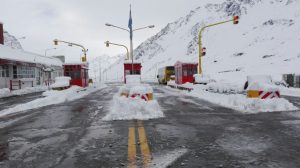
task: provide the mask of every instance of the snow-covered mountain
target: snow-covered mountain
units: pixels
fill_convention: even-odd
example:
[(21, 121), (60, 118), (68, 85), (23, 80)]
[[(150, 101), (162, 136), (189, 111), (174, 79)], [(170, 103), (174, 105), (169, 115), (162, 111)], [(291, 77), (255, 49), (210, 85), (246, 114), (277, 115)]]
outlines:
[[(241, 19), (238, 25), (229, 23), (209, 28), (203, 33), (203, 44), (207, 49), (207, 53), (203, 60), (203, 73), (212, 75), (215, 79), (220, 79), (243, 82), (248, 74), (270, 74), (277, 78), (286, 73), (300, 73), (300, 4), (300, 0), (227, 0), (220, 4), (199, 4), (199, 7), (193, 10), (187, 15), (169, 24), (158, 33), (141, 44), (134, 51), (134, 56), (138, 61), (142, 62), (142, 74), (144, 78), (155, 78), (156, 72), (158, 68), (168, 65), (174, 65), (175, 61), (198, 62), (198, 31), (205, 25), (226, 20), (231, 19), (233, 15), (239, 15)], [(119, 60), (109, 68), (112, 77), (117, 72), (123, 75), (123, 60)]]
[(23, 50), (21, 43), (17, 40), (18, 39), (14, 37), (16, 36), (11, 35), (6, 31), (4, 31), (4, 45), (10, 47), (14, 49), (19, 49)]

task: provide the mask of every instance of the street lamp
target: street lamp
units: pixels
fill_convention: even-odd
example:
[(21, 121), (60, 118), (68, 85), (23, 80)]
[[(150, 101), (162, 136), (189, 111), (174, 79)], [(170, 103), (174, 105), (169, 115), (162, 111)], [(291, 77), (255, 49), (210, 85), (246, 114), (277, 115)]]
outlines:
[(128, 29), (113, 25), (109, 23), (104, 24), (109, 27), (112, 27), (126, 31), (130, 34), (130, 57), (132, 61), (132, 72), (134, 72), (133, 63), (133, 44), (132, 40), (133, 32), (139, 30), (150, 28), (154, 28), (156, 26), (152, 25), (151, 25), (135, 29), (132, 30)]
[(56, 39), (54, 39), (54, 45), (58, 45), (59, 42), (68, 44), (68, 46), (72, 47), (74, 44), (74, 46), (78, 46), (78, 47), (82, 48), (83, 54), (84, 52), (84, 57), (81, 58), (82, 62), (86, 62), (87, 61), (86, 54), (88, 50), (89, 49), (87, 49), (83, 46), (79, 44), (74, 43), (60, 40)]
[(201, 58), (206, 54), (206, 47), (202, 48), (202, 34), (203, 32), (206, 28), (215, 26), (226, 23), (231, 22), (233, 22), (233, 24), (238, 24), (239, 20), (239, 16), (233, 16), (233, 19), (232, 19), (225, 21), (212, 24), (202, 27), (199, 33), (199, 55), (198, 70), (198, 74), (202, 74), (202, 62)]
[(45, 49), (45, 56), (47, 56), (47, 51), (52, 50), (56, 50), (56, 48), (48, 48), (50, 49)]

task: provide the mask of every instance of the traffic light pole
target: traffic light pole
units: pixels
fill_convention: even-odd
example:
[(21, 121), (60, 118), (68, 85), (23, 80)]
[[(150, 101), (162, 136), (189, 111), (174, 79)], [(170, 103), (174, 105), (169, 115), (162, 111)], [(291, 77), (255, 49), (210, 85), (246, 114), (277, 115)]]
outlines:
[(113, 45), (120, 46), (125, 48), (127, 52), (127, 55), (126, 60), (130, 59), (129, 58), (129, 52), (128, 48), (124, 45), (120, 44), (112, 43), (108, 41), (105, 42), (105, 43), (108, 48), (110, 44)]
[(206, 28), (212, 27), (215, 26), (226, 23), (231, 22), (236, 20), (234, 19), (229, 20), (225, 21), (212, 24), (202, 27), (199, 33), (199, 55), (198, 70), (198, 74), (202, 74), (202, 34)]
[(56, 39), (54, 41), (54, 45), (58, 45), (58, 42), (60, 42), (68, 44), (70, 46), (74, 46), (72, 45), (77, 46), (81, 48), (82, 48), (82, 50), (84, 54), (84, 59), (82, 59), (82, 62), (86, 62), (87, 60), (86, 56), (87, 50), (86, 48), (85, 50), (85, 47), (79, 44), (74, 43), (60, 40)]

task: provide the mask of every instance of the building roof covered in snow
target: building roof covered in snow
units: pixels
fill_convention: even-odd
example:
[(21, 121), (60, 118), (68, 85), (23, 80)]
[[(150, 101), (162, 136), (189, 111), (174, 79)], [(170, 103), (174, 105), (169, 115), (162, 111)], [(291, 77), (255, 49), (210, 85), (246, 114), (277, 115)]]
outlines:
[(0, 59), (8, 60), (13, 61), (17, 61), (21, 62), (30, 63), (42, 64), (48, 66), (62, 66), (62, 63), (60, 59), (52, 57), (48, 57), (38, 54), (28, 52), (11, 48), (3, 45), (0, 45)]

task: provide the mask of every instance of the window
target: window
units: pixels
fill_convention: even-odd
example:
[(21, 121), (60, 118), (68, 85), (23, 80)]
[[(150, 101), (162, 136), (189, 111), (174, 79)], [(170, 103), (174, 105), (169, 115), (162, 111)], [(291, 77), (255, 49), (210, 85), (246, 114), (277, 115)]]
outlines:
[(188, 68), (189, 67), (185, 66), (183, 68), (183, 76), (187, 76), (188, 74)]
[(13, 66), (13, 77), (16, 78), (35, 78), (35, 67), (23, 66)]
[(188, 76), (193, 76), (194, 73), (195, 75), (194, 70), (194, 65), (193, 67), (192, 65), (188, 67)]
[(0, 67), (0, 77), (4, 77), (2, 78), (6, 77), (9, 77), (9, 69), (8, 65), (3, 65), (1, 66)]

